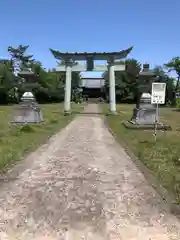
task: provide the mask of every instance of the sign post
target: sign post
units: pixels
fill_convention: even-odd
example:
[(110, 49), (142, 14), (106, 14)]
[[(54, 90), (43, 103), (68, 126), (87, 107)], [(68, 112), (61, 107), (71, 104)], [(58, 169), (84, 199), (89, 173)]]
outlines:
[(156, 104), (156, 113), (154, 127), (154, 135), (153, 133), (155, 140), (156, 142), (157, 134), (157, 129), (159, 117), (159, 104), (164, 104), (165, 102), (166, 85), (166, 83), (152, 83), (152, 89), (151, 100), (151, 104)]

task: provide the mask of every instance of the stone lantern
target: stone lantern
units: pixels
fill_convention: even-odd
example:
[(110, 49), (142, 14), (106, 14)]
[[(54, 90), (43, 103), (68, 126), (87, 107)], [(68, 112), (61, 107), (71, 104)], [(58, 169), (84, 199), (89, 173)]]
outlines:
[(19, 105), (17, 111), (16, 109), (16, 114), (12, 122), (13, 123), (39, 123), (43, 121), (43, 117), (42, 112), (40, 107), (37, 103), (34, 96), (31, 92), (25, 92), (22, 97)]
[(150, 91), (151, 93), (152, 83), (156, 80), (156, 76), (153, 71), (149, 69), (149, 64), (144, 64), (143, 66), (143, 70), (141, 71), (137, 77), (137, 82), (136, 91), (138, 98), (136, 103), (136, 107), (133, 110), (133, 112), (131, 120), (129, 121), (124, 122), (124, 125), (128, 128), (130, 128), (135, 129), (133, 128), (142, 129), (154, 129), (155, 123), (156, 121), (157, 125), (157, 129), (169, 129), (170, 127), (163, 124), (159, 122), (159, 113), (157, 113), (157, 111), (156, 107), (152, 104), (151, 103), (151, 96)]
[(149, 93), (143, 93), (141, 96), (140, 100), (140, 104), (138, 109), (136, 108), (133, 109), (133, 115), (131, 120), (132, 124), (140, 124), (149, 125), (149, 124), (153, 125), (155, 123), (155, 119), (159, 124), (159, 118), (158, 114), (156, 117), (156, 110), (155, 106), (151, 104), (151, 94)]
[(35, 82), (36, 78), (36, 76), (34, 72), (27, 68), (28, 69), (25, 69), (19, 72), (18, 75), (20, 77), (26, 80), (27, 83), (31, 83)]
[[(32, 92), (26, 92), (22, 95), (21, 100), (21, 101), (16, 111), (16, 114), (12, 122), (13, 123), (39, 123), (43, 121), (43, 116), (42, 111), (35, 98)], [(36, 74), (28, 68), (24, 68), (23, 70), (18, 73), (18, 76), (25, 80), (25, 84), (28, 83), (34, 83), (36, 80)]]

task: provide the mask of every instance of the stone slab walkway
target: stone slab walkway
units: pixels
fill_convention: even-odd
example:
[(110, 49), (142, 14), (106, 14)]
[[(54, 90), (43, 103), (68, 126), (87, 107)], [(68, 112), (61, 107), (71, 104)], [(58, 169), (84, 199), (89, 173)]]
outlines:
[[(144, 177), (127, 155), (122, 147), (117, 144), (105, 126), (102, 119), (99, 115), (80, 115), (59, 133), (49, 140), (49, 143), (43, 146), (24, 160), (22, 163), (14, 167), (7, 175), (7, 182), (1, 184), (0, 193), (0, 240), (12, 240), (16, 239), (25, 240), (79, 240), (81, 239), (92, 240), (155, 240), (180, 239), (180, 222), (175, 216), (171, 215), (163, 204), (160, 198), (147, 182)], [(86, 107), (86, 112), (98, 112), (97, 105), (93, 104)]]

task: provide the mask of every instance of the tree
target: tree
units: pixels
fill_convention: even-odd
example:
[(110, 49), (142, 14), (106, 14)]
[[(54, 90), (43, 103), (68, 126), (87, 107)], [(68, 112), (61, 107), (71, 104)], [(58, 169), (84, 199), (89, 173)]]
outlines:
[(126, 84), (126, 88), (128, 91), (128, 93), (132, 95), (135, 101), (139, 101), (140, 95), (140, 88), (138, 80), (138, 76), (141, 70), (141, 65), (139, 61), (135, 59), (128, 59), (125, 61), (126, 69), (124, 76), (124, 81)]
[(156, 66), (153, 70), (157, 77), (156, 80), (156, 82), (166, 83), (166, 97), (165, 102), (173, 103), (174, 93), (175, 86), (174, 83), (174, 78), (171, 77), (167, 74), (162, 66)]
[[(123, 72), (115, 72), (116, 90), (116, 95), (117, 101), (120, 100), (132, 100), (136, 99), (137, 94), (136, 90), (137, 80), (137, 76), (139, 73), (141, 69), (141, 64), (135, 59), (126, 59), (128, 60), (118, 62), (118, 63), (115, 64), (125, 64), (126, 68), (127, 69)], [(109, 88), (109, 76), (107, 71), (103, 74), (103, 78), (105, 79), (105, 84), (104, 89), (105, 87), (106, 96), (108, 96)]]
[(13, 71), (16, 72), (17, 72), (25, 68), (28, 68), (30, 63), (33, 61), (32, 57), (34, 56), (32, 55), (25, 55), (26, 52), (29, 46), (30, 45), (24, 45), (26, 46), (20, 45), (19, 46), (15, 48), (11, 46), (8, 47), (8, 52), (10, 53), (11, 57), (11, 59), (13, 67)]
[(8, 60), (3, 60), (1, 61), (0, 62), (0, 103), (8, 103), (9, 93), (9, 91), (15, 87), (15, 82), (16, 78), (12, 72), (11, 66), (11, 62)]
[(172, 60), (165, 64), (164, 65), (166, 69), (167, 67), (169, 73), (170, 72), (174, 71), (176, 73), (177, 77), (176, 85), (175, 86), (173, 96), (173, 102), (172, 102), (174, 106), (176, 103), (176, 94), (179, 88), (180, 74), (180, 57), (173, 57)]
[(72, 80), (71, 84), (72, 90), (78, 88), (79, 86), (80, 78), (80, 74), (77, 72), (72, 72)]

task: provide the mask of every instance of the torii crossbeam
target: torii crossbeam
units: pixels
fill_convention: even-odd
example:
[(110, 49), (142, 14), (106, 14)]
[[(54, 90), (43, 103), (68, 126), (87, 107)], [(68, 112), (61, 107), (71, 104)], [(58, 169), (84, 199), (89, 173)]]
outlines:
[[(109, 103), (110, 107), (109, 108), (111, 113), (114, 114), (116, 113), (116, 105), (115, 82), (115, 71), (124, 71), (125, 69), (125, 65), (119, 65), (116, 61), (127, 57), (127, 55), (131, 52), (133, 47), (129, 47), (131, 48), (117, 52), (82, 52), (84, 53), (78, 52), (73, 52), (69, 53), (69, 52), (66, 53), (51, 49), (50, 50), (54, 57), (57, 59), (62, 61), (62, 64), (55, 69), (58, 71), (65, 71), (66, 73), (66, 82), (65, 91), (64, 108), (65, 114), (69, 114), (71, 112), (71, 108), (70, 104), (71, 100), (71, 76), (72, 71), (104, 71), (108, 70), (109, 72), (109, 98), (110, 102)], [(107, 66), (105, 65), (103, 69), (99, 70), (98, 66), (94, 66), (94, 61), (96, 60), (106, 60), (108, 64)], [(76, 60), (77, 61), (86, 61), (86, 66), (81, 65), (77, 64)]]

